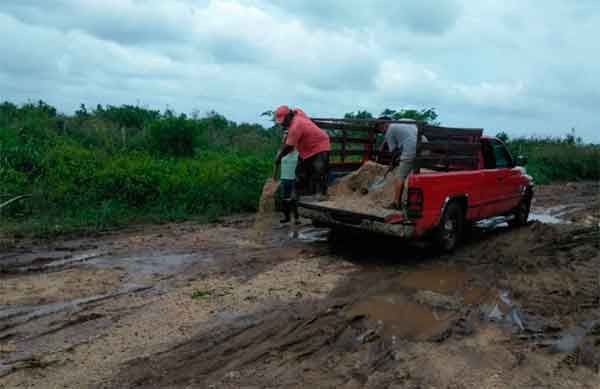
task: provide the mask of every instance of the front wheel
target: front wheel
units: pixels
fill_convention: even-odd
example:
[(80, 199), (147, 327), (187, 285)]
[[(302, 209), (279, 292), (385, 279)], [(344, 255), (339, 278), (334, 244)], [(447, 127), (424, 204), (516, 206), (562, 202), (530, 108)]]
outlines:
[(512, 213), (513, 218), (507, 221), (510, 227), (516, 227), (525, 226), (527, 223), (530, 211), (531, 205), (531, 197), (527, 197), (522, 199), (518, 205)]
[(447, 207), (438, 226), (436, 233), (436, 241), (438, 246), (445, 252), (452, 252), (461, 240), (464, 227), (464, 213), (462, 207), (456, 202), (452, 202)]

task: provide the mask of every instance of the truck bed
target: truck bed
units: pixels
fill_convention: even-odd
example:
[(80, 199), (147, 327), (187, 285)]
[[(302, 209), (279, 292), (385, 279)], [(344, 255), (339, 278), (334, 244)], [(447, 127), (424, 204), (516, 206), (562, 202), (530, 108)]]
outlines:
[[(326, 201), (299, 201), (298, 206), (300, 215), (331, 227), (347, 227), (355, 229), (367, 230), (388, 235), (406, 238), (422, 235), (434, 226), (433, 221), (424, 226), (422, 217), (419, 225), (416, 220), (405, 217), (402, 211), (373, 206), (366, 202), (360, 202), (361, 197), (357, 193), (351, 202), (330, 199)], [(417, 183), (421, 186), (425, 186), (429, 188), (442, 187), (448, 188), (451, 193), (470, 193), (473, 199), (479, 198), (479, 193), (473, 192), (473, 183), (478, 182), (476, 178), (482, 174), (479, 170), (469, 170), (450, 172), (443, 172), (423, 169), (423, 172), (411, 174), (407, 181), (407, 188)], [(447, 192), (438, 194), (434, 191), (428, 191), (429, 196), (427, 200), (428, 206), (424, 209), (423, 216), (432, 221), (438, 218), (444, 199), (439, 196), (446, 196)], [(436, 204), (435, 208), (430, 206)], [(390, 198), (390, 202), (394, 199)]]

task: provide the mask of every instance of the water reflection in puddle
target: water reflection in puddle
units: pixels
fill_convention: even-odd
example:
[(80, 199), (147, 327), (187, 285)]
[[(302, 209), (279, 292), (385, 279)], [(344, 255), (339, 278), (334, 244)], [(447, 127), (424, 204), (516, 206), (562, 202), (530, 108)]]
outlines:
[(559, 218), (546, 213), (530, 213), (529, 218), (530, 221), (536, 221), (547, 224), (569, 224), (570, 222), (560, 219)]
[(453, 293), (461, 290), (466, 287), (467, 283), (471, 277), (466, 272), (461, 269), (450, 267), (436, 267), (434, 268), (427, 268), (414, 271), (410, 271), (404, 274), (400, 275), (396, 283), (399, 288), (422, 289), (433, 291), (439, 293)]
[(299, 230), (294, 230), (289, 233), (289, 237), (292, 239), (295, 239), (306, 242), (324, 242), (328, 241), (330, 232), (330, 228), (318, 228), (311, 227), (307, 228), (303, 228)]
[(482, 290), (468, 287), (469, 282), (472, 277), (461, 268), (450, 266), (421, 267), (406, 271), (393, 279), (387, 287), (379, 294), (365, 298), (352, 306), (348, 313), (351, 317), (365, 316), (379, 325), (385, 335), (408, 339), (423, 340), (431, 339), (443, 334), (449, 327), (458, 311), (466, 304), (470, 304), (481, 298), (483, 294)]
[(138, 256), (116, 257), (107, 256), (94, 259), (89, 263), (99, 266), (106, 266), (111, 267), (120, 266), (125, 268), (128, 273), (133, 274), (143, 275), (156, 273), (167, 274), (175, 273), (181, 266), (187, 265), (196, 262), (211, 260), (212, 256), (204, 254), (192, 253), (185, 253), (183, 254), (172, 254), (166, 255), (162, 254)]
[[(531, 222), (536, 221), (541, 223), (550, 224), (570, 224), (570, 222), (566, 220), (560, 218), (549, 213), (544, 210), (539, 211), (535, 210), (537, 211), (529, 213), (529, 221)], [(507, 218), (503, 216), (500, 216), (482, 220), (476, 223), (477, 228), (488, 229), (502, 228), (508, 227)]]
[(453, 312), (439, 309), (432, 309), (426, 306), (410, 301), (406, 296), (397, 294), (388, 294), (386, 295), (373, 296), (354, 305), (349, 311), (349, 315), (353, 317), (360, 316), (365, 316), (376, 322), (383, 327), (383, 333), (389, 336), (395, 336), (401, 338), (407, 338), (419, 340), (424, 340), (429, 339), (444, 332), (450, 324), (450, 319), (453, 315)]

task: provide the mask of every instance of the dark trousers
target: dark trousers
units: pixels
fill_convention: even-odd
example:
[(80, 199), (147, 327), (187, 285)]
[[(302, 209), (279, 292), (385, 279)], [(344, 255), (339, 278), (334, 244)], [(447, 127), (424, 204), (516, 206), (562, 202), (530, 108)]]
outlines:
[(289, 220), (292, 213), (296, 220), (299, 218), (295, 195), (295, 180), (281, 179), (282, 201), (282, 211), (286, 220)]
[(327, 180), (329, 168), (329, 152), (325, 151), (312, 156), (299, 162), (300, 172), (306, 183), (306, 194), (311, 195), (318, 194), (327, 195), (327, 186), (328, 180)]

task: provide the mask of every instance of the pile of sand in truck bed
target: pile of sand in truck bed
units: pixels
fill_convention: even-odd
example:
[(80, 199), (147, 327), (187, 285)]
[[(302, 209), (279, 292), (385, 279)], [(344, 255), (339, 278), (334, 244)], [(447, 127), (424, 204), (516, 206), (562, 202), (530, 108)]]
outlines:
[(369, 161), (363, 164), (361, 168), (338, 180), (329, 189), (329, 201), (319, 202), (319, 205), (334, 208), (343, 209), (355, 212), (382, 215), (396, 212), (385, 208), (394, 200), (394, 190), (396, 180), (391, 172), (386, 178), (385, 184), (373, 189), (369, 189), (371, 185), (384, 175), (388, 166)]

